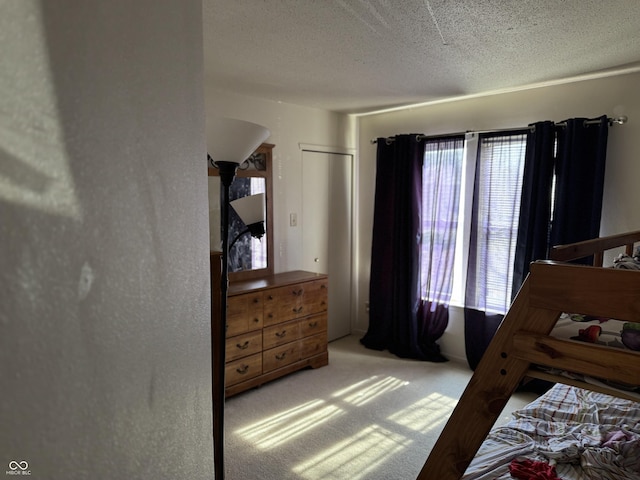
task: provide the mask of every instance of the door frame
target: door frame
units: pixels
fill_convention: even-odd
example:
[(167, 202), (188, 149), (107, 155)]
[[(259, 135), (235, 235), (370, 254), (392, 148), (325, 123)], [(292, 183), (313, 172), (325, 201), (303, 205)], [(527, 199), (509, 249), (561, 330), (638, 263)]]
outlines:
[[(358, 197), (357, 192), (358, 183), (356, 178), (357, 166), (357, 150), (353, 148), (302, 143), (298, 144), (301, 154), (301, 162), (304, 152), (322, 153), (349, 156), (351, 157), (351, 213), (351, 245), (349, 245), (350, 255), (350, 276), (349, 283), (350, 287), (349, 296), (349, 317), (350, 319), (349, 330), (352, 334), (357, 315), (358, 295), (356, 276), (357, 268), (358, 264), (356, 252), (356, 247), (358, 244), (358, 232), (356, 228), (358, 221), (357, 215), (358, 209), (356, 203)], [(328, 281), (331, 282), (331, 277)]]

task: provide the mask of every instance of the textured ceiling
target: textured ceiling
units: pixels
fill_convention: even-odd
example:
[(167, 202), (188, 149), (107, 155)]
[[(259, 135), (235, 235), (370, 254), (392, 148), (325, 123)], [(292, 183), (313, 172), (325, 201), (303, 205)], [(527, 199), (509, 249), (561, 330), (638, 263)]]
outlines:
[(613, 69), (640, 69), (640, 0), (234, 0), (203, 0), (205, 80), (221, 90), (267, 99), (343, 112), (356, 113), (555, 81)]

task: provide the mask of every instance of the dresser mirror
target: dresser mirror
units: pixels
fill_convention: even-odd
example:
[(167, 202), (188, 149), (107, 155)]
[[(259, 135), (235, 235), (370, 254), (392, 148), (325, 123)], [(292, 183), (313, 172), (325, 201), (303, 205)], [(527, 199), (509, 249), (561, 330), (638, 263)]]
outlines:
[[(249, 158), (238, 167), (236, 176), (230, 188), (230, 201), (249, 195), (265, 193), (266, 209), (265, 235), (260, 239), (253, 238), (249, 233), (237, 237), (245, 230), (245, 226), (231, 206), (229, 210), (229, 281), (245, 280), (273, 274), (273, 235), (272, 178), (272, 144), (262, 144)], [(209, 197), (210, 240), (210, 250), (220, 252), (222, 243), (221, 238), (221, 189), (218, 170), (210, 165), (208, 169)]]

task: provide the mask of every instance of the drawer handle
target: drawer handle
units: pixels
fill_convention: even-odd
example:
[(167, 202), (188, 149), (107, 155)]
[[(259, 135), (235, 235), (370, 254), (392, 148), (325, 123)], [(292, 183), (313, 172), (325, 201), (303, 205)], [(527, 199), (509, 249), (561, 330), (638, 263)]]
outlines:
[(274, 314), (273, 316), (273, 313), (269, 313), (268, 316), (269, 318), (273, 318)]
[(253, 303), (259, 303), (259, 299), (258, 298), (254, 298), (253, 301)]
[(327, 285), (325, 284), (321, 284), (321, 288), (320, 286), (321, 289), (326, 289), (327, 287)]
[(248, 348), (250, 342), (248, 340), (243, 343), (245, 344), (236, 344), (236, 347), (239, 349), (244, 350)]
[(236, 372), (240, 374), (246, 374), (249, 369), (249, 365), (246, 365), (246, 364), (236, 369)]
[(294, 296), (300, 296), (304, 293), (304, 289), (300, 289), (298, 290), (291, 291)]
[(284, 338), (286, 335), (286, 330), (281, 331), (283, 332), (279, 332), (275, 333), (276, 336), (280, 338)]
[(283, 353), (275, 355), (275, 357), (277, 360), (281, 360), (285, 359), (286, 355), (287, 352), (283, 352)]
[(260, 319), (259, 318), (255, 318), (253, 319), (254, 323), (259, 323), (260, 321)]
[(309, 327), (314, 328), (318, 326), (318, 322), (316, 321), (312, 322), (311, 321), (308, 325)]
[(300, 313), (303, 309), (305, 307), (301, 306), (297, 308), (293, 308), (293, 312), (297, 314), (298, 313)]
[(274, 296), (273, 298), (273, 295), (269, 295), (268, 298), (269, 300), (273, 300)]

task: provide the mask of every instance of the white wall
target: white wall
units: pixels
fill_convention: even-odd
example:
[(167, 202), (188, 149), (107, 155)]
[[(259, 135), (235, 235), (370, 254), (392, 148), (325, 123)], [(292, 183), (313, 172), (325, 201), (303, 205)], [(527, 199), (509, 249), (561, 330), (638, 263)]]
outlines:
[[(589, 80), (573, 83), (418, 107), (398, 111), (359, 117), (359, 168), (357, 173), (359, 182), (358, 213), (360, 220), (358, 251), (358, 294), (360, 298), (355, 329), (365, 332), (369, 321), (363, 307), (368, 296), (375, 171), (376, 146), (370, 143), (370, 139), (404, 133), (424, 133), (430, 135), (471, 130), (482, 130), (519, 127), (540, 120), (560, 121), (572, 117), (593, 117), (605, 114), (612, 116), (627, 115), (630, 121), (624, 126), (615, 126), (610, 129), (603, 206), (602, 235), (619, 233), (640, 228), (640, 189), (637, 182), (640, 177), (640, 105), (640, 72), (613, 77)], [(464, 359), (463, 319), (459, 310), (453, 309), (449, 327), (440, 342), (444, 354), (452, 358)]]
[(271, 131), (271, 135), (265, 142), (275, 144), (273, 152), (274, 261), (274, 272), (302, 269), (302, 233), (300, 227), (289, 227), (289, 214), (294, 212), (299, 214), (303, 191), (301, 163), (303, 154), (299, 144), (307, 144), (344, 149), (355, 148), (354, 120), (347, 116), (323, 110), (227, 93), (219, 91), (207, 86), (205, 81), (206, 112), (208, 116), (219, 116), (236, 118), (264, 125)]
[(0, 372), (0, 463), (6, 471), (11, 461), (27, 461), (33, 478), (66, 478), (199, 479), (212, 478), (210, 301), (207, 204), (205, 156), (201, 2), (195, 0), (15, 1), (0, 2), (0, 40), (4, 57), (0, 77)]

